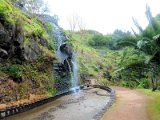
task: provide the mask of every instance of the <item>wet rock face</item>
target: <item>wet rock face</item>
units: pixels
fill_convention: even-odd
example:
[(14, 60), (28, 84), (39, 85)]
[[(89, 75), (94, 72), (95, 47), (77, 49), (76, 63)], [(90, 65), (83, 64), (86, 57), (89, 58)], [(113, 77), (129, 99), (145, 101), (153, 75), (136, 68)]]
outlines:
[(55, 89), (56, 87), (57, 91), (61, 91), (69, 89), (71, 85), (70, 79), (71, 75), (70, 77), (70, 72), (67, 65), (65, 64), (60, 63), (55, 60), (53, 62), (54, 73), (55, 79)]
[(10, 45), (10, 39), (9, 34), (3, 29), (5, 28), (1, 28), (0, 31), (0, 48), (7, 51), (8, 49), (9, 51)]
[[(22, 28), (21, 22), (17, 20), (16, 24), (15, 25), (11, 23), (7, 23), (3, 21), (0, 18), (0, 62), (2, 62), (6, 60), (7, 59), (14, 60), (16, 63), (18, 60), (18, 63), (22, 62), (26, 60), (30, 60), (37, 59), (38, 54), (42, 51), (40, 50), (39, 45), (40, 44), (45, 47), (47, 47), (49, 46), (47, 41), (43, 38), (39, 37), (39, 38), (34, 37), (34, 35), (31, 35), (27, 37), (28, 41), (27, 44), (25, 43), (24, 38), (25, 36), (23, 31)], [(38, 41), (40, 42), (37, 42)]]
[(73, 50), (72, 49), (70, 45), (66, 43), (65, 43), (60, 46), (60, 50), (61, 52), (66, 54), (70, 57), (72, 57)]
[(38, 54), (40, 53), (40, 49), (38, 44), (35, 40), (34, 37), (29, 37), (31, 38), (27, 41), (29, 42), (28, 46), (25, 46), (24, 49), (24, 53), (23, 53), (25, 60), (31, 60), (36, 59)]
[(11, 39), (8, 33), (4, 28), (2, 24), (0, 22), (0, 61), (4, 60), (2, 59), (7, 59), (9, 55), (9, 51), (11, 48), (10, 43)]
[[(37, 15), (40, 21), (45, 24), (47, 22), (51, 22), (52, 28), (51, 34), (52, 34), (55, 41), (54, 40), (56, 47), (57, 51), (56, 52), (57, 60), (53, 61), (54, 74), (55, 78), (55, 87), (59, 93), (60, 90), (61, 91), (63, 91), (69, 89), (71, 86), (71, 75), (73, 64), (72, 66), (73, 51), (72, 47), (67, 41), (69, 40), (68, 36), (64, 33), (63, 29), (58, 25), (58, 18), (57, 16), (41, 15)], [(45, 45), (45, 43), (43, 41), (43, 40), (40, 41), (44, 43), (40, 43)]]
[(68, 46), (70, 45), (65, 43), (61, 45), (58, 49), (60, 50), (57, 50), (61, 52), (60, 53), (59, 57), (63, 57), (60, 59), (64, 59), (60, 62), (56, 61), (53, 62), (54, 69), (54, 73), (56, 77), (55, 82), (55, 87), (59, 93), (59, 91), (61, 91), (68, 90), (71, 86), (71, 71), (73, 71), (72, 68), (72, 63), (71, 63), (73, 51), (71, 47), (72, 46)]
[(9, 36), (9, 34), (5, 31), (4, 31), (2, 27), (0, 30), (0, 40), (1, 38), (0, 42), (1, 46), (4, 44), (8, 43), (10, 39)]
[(0, 27), (1, 25), (0, 30), (0, 54), (1, 52), (0, 58), (3, 59), (7, 59), (7, 58), (15, 56), (17, 51), (19, 50), (20, 42), (23, 42), (23, 39), (18, 30), (19, 28), (17, 27), (16, 29), (15, 26), (12, 24), (6, 24), (2, 25), (1, 23)]

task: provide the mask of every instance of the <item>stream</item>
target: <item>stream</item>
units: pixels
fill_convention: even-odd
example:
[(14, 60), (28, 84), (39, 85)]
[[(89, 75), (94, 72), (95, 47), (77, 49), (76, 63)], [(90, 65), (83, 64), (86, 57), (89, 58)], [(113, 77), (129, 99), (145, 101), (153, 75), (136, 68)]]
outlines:
[(112, 100), (111, 99), (110, 93), (109, 93), (106, 91), (99, 88), (95, 88), (89, 87), (91, 88), (87, 88), (80, 90), (68, 95), (66, 95), (54, 101), (41, 106), (25, 112), (6, 118), (5, 120), (97, 120), (101, 118), (104, 112), (109, 107)]

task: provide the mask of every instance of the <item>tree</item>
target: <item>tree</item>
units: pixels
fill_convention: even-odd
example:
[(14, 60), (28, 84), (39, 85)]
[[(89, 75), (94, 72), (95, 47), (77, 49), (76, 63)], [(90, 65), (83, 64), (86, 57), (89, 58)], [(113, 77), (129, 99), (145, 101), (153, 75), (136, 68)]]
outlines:
[(79, 16), (78, 19), (77, 24), (78, 22), (78, 27), (80, 34), (82, 40), (82, 36), (85, 34), (86, 30), (86, 25), (83, 20), (82, 17)]
[(76, 31), (77, 29), (79, 32), (81, 37), (82, 39), (82, 37), (86, 31), (86, 25), (83, 20), (82, 17), (81, 17), (76, 14), (71, 15), (73, 16), (68, 17), (68, 21), (70, 29), (70, 33), (72, 37), (72, 33)]
[(114, 38), (117, 45), (117, 47), (121, 48), (125, 46), (129, 46), (132, 45), (130, 46), (136, 45), (136, 41), (137, 42), (135, 37), (130, 33), (132, 32), (126, 31), (128, 32), (123, 32), (123, 31), (116, 29), (118, 30), (115, 30), (113, 34), (113, 38)]
[(144, 31), (143, 30), (141, 26), (139, 25), (138, 21), (134, 18), (132, 18), (134, 24), (137, 28), (139, 31), (140, 32)]
[(78, 22), (78, 16), (74, 14), (72, 15), (69, 17), (68, 16), (68, 21), (71, 33), (72, 32), (74, 32), (77, 26)]

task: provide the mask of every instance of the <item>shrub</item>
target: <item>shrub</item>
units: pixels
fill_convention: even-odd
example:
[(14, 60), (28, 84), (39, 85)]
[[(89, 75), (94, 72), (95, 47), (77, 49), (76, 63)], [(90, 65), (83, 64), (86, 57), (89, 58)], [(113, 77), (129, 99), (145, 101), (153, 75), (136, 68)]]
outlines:
[(53, 86), (49, 85), (47, 89), (49, 95), (53, 96), (56, 92), (56, 90), (57, 89), (53, 88)]
[(16, 64), (12, 64), (14, 65), (10, 65), (8, 69), (9, 74), (14, 78), (18, 79), (21, 78), (22, 72), (20, 66)]
[(147, 78), (141, 78), (139, 81), (139, 85), (136, 87), (141, 88), (145, 88), (145, 89), (149, 88), (149, 83)]
[(135, 88), (137, 87), (137, 83), (138, 82), (129, 80), (127, 81), (121, 81), (121, 85), (126, 87)]

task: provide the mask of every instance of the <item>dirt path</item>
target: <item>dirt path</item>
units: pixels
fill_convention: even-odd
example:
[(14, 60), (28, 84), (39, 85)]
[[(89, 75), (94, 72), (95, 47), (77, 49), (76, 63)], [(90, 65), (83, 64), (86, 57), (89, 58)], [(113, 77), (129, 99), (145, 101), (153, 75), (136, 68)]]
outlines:
[(113, 87), (116, 91), (117, 98), (116, 102), (110, 110), (105, 113), (101, 120), (149, 120), (146, 110), (146, 105), (147, 101), (145, 97), (136, 91), (121, 87)]

